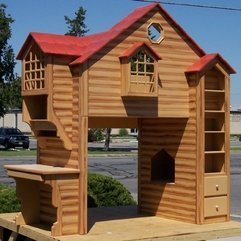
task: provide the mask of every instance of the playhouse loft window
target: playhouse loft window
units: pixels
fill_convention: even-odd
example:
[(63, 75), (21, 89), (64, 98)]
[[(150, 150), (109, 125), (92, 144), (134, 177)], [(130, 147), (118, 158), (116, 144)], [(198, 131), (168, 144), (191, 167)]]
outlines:
[(154, 94), (156, 93), (156, 88), (157, 88), (156, 84), (155, 71), (155, 60), (150, 56), (145, 53), (146, 52), (142, 50), (138, 52), (137, 53), (137, 54), (131, 57), (130, 62), (130, 79), (129, 92), (133, 93)]
[(158, 62), (161, 58), (149, 45), (143, 42), (136, 42), (129, 48), (124, 51), (119, 57), (121, 61), (122, 71), (122, 96), (130, 96), (151, 97), (157, 97), (157, 82)]
[(24, 67), (24, 75), (23, 90), (28, 91), (37, 90), (41, 90), (45, 89), (45, 69), (44, 56), (41, 51), (37, 45), (33, 45), (33, 46), (25, 58), (23, 63)]

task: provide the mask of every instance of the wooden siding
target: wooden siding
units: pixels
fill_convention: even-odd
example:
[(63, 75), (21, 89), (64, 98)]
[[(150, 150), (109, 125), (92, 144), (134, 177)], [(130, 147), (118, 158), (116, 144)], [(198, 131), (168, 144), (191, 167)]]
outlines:
[(60, 138), (50, 137), (42, 137), (39, 141), (39, 148), (38, 163), (40, 164), (52, 166), (66, 167), (73, 168), (77, 168), (79, 167), (78, 156), (78, 151), (75, 147), (71, 152), (70, 150), (66, 150), (63, 143)]
[(203, 106), (202, 102), (204, 94), (201, 90), (201, 81), (198, 79), (200, 78), (198, 74), (196, 74), (189, 77), (188, 81), (189, 85), (189, 96), (190, 100), (189, 101), (190, 115), (189, 122), (192, 122), (194, 128), (193, 132), (195, 133), (195, 139), (196, 153), (195, 151), (196, 179), (195, 181), (196, 185), (196, 218), (195, 223), (200, 224), (202, 223), (203, 215), (203, 183), (204, 167), (203, 138), (204, 134), (203, 127), (204, 124), (202, 119), (202, 110)]
[[(196, 222), (196, 150), (195, 119), (179, 119), (161, 118), (159, 119), (141, 119), (139, 127), (140, 137), (139, 170), (139, 206), (141, 211), (164, 217), (191, 222)], [(163, 148), (175, 161), (175, 183), (159, 182), (151, 180), (151, 158)]]
[(50, 228), (53, 224), (52, 231), (58, 233), (58, 235), (67, 235), (75, 233), (78, 233), (79, 229), (79, 182), (78, 177), (73, 176), (69, 179), (65, 178), (62, 180), (57, 180), (56, 183), (53, 181), (48, 181), (47, 184), (40, 184), (40, 200), (39, 213), (40, 222), (50, 225)]
[(61, 213), (62, 231), (62, 235), (68, 235), (79, 232), (79, 217), (80, 219), (79, 212), (79, 180), (77, 179), (72, 179), (68, 180), (58, 180), (57, 182), (59, 193), (59, 197), (61, 204)]
[(71, 139), (72, 137), (72, 118), (73, 112), (72, 114), (73, 104), (73, 86), (72, 75), (69, 67), (67, 64), (65, 59), (61, 59), (60, 57), (54, 57), (52, 73), (52, 104), (54, 113), (64, 130), (68, 138)]
[(50, 185), (40, 185), (39, 198), (40, 202), (39, 200), (40, 208), (39, 206), (40, 215), (39, 213), (40, 221), (41, 223), (45, 223), (51, 225), (57, 220), (57, 209), (53, 207), (52, 202), (52, 189)]
[[(117, 116), (122, 117), (126, 116), (147, 117), (188, 117), (189, 113), (189, 104), (188, 85), (186, 77), (184, 73), (185, 69), (198, 59), (198, 57), (188, 44), (182, 38), (159, 13), (150, 12), (146, 17), (137, 22), (116, 39), (90, 59), (88, 75), (89, 81), (89, 116)], [(119, 57), (123, 51), (131, 47), (134, 43), (140, 41), (145, 42), (155, 50), (162, 58), (158, 64), (158, 74), (159, 78), (158, 91), (158, 99), (147, 100), (149, 99), (135, 99), (135, 101), (121, 98), (121, 87), (122, 83), (121, 68)], [(152, 22), (156, 22), (160, 23), (164, 31), (164, 40), (159, 44), (153, 44), (147, 37), (147, 27)], [(142, 107), (144, 103), (145, 108)]]

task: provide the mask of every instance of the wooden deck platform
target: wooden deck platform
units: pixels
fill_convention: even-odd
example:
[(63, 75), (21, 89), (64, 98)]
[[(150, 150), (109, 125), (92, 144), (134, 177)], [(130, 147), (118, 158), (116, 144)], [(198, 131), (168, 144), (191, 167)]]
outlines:
[(241, 222), (236, 222), (232, 221), (230, 222), (199, 225), (170, 220), (157, 217), (138, 215), (137, 212), (136, 207), (132, 206), (120, 207), (96, 208), (89, 209), (89, 233), (86, 235), (59, 236), (54, 238), (50, 236), (50, 231), (46, 229), (46, 227), (38, 225), (34, 226), (25, 225), (19, 227), (14, 224), (14, 218), (16, 214), (0, 214), (0, 227), (11, 230), (14, 237), (15, 232), (34, 240), (41, 241), (120, 241), (136, 240), (155, 241), (171, 241), (186, 240), (190, 241), (199, 240), (205, 240), (228, 237), (241, 236)]

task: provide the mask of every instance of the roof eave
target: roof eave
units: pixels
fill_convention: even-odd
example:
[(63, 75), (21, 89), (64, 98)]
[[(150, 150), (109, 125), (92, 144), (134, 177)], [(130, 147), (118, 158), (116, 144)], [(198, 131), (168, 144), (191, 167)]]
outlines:
[(26, 50), (30, 43), (33, 38), (30, 32), (29, 34), (21, 48), (18, 53), (16, 57), (17, 60), (22, 60), (24, 57)]
[(135, 43), (129, 48), (122, 53), (119, 57), (120, 58), (128, 58), (134, 55), (138, 50), (142, 48), (146, 48), (153, 56), (157, 60), (158, 60), (162, 59), (158, 53), (147, 44), (143, 42), (137, 42)]
[[(215, 54), (208, 54), (204, 56), (194, 63), (193, 65), (189, 66), (185, 72), (186, 74), (190, 74), (199, 73), (200, 75), (204, 75), (204, 74), (218, 63), (221, 63), (222, 67), (223, 65), (228, 74), (235, 74), (236, 72), (232, 66), (218, 53), (213, 53)], [(206, 59), (204, 61), (204, 58), (208, 58)]]

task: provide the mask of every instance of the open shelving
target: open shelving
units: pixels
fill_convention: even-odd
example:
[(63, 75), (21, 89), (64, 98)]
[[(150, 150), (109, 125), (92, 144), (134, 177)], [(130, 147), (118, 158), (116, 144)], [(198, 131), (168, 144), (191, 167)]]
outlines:
[(227, 141), (228, 129), (227, 116), (228, 112), (227, 97), (228, 92), (226, 83), (227, 79), (220, 69), (214, 68), (204, 76), (203, 101), (204, 109), (203, 113), (204, 129), (204, 139), (203, 137), (204, 145), (204, 191), (204, 204), (203, 208), (204, 222), (212, 222), (212, 220), (218, 219), (221, 221), (229, 220), (228, 201), (229, 192), (228, 185), (228, 169), (227, 165), (228, 155)]
[(204, 132), (205, 140), (204, 139), (205, 147), (205, 174), (210, 173), (225, 173), (225, 81), (224, 76), (219, 74), (218, 75), (208, 76), (205, 77), (204, 92), (205, 101), (204, 99), (205, 107), (204, 113), (205, 119), (205, 128)]

